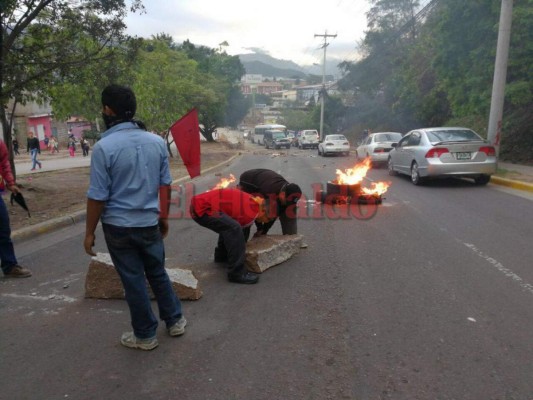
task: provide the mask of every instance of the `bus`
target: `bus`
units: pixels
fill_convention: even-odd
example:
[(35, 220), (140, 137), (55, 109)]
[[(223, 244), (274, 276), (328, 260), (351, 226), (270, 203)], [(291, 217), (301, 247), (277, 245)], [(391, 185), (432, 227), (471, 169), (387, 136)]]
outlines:
[(262, 145), (264, 145), (264, 140), (263, 138), (265, 131), (270, 130), (278, 130), (282, 131), (286, 134), (287, 134), (287, 130), (286, 126), (277, 124), (264, 124), (260, 125), (256, 125), (254, 129), (253, 135), (251, 139), (252, 143), (256, 143)]

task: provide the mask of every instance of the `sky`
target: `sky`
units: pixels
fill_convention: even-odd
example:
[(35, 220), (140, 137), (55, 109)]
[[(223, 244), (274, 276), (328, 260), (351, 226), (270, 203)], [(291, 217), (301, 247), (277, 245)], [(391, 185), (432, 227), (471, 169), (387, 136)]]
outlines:
[(334, 38), (327, 38), (328, 44), (326, 55), (328, 63), (334, 59), (355, 61), (358, 57), (357, 44), (363, 37), (366, 26), (366, 13), (370, 7), (366, 0), (272, 0), (266, 1), (240, 0), (144, 0), (145, 14), (131, 14), (126, 18), (127, 32), (132, 35), (148, 38), (159, 33), (171, 34), (175, 42), (180, 43), (188, 39), (194, 44), (217, 48), (224, 41), (230, 45), (223, 49), (230, 55), (258, 52), (258, 50), (279, 59), (294, 61), (301, 66), (309, 66), (315, 63), (322, 65), (324, 38), (313, 35), (338, 35)]

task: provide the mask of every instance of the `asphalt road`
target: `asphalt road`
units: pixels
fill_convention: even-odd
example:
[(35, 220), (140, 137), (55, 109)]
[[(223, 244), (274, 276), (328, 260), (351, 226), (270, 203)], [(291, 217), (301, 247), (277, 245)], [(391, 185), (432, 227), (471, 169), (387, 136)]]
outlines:
[[(130, 329), (127, 305), (121, 300), (84, 300), (84, 280), (89, 260), (82, 248), (84, 226), (78, 225), (17, 245), (18, 258), (35, 273), (29, 280), (0, 280), (0, 377), (0, 399), (289, 399), (459, 399), (464, 400), (533, 399), (533, 245), (532, 197), (521, 197), (492, 185), (477, 187), (467, 181), (443, 181), (416, 188), (405, 177), (389, 177), (384, 169), (369, 172), (373, 179), (393, 182), (374, 218), (330, 218), (341, 209), (329, 210), (329, 217), (320, 217), (321, 208), (309, 201), (302, 206), (317, 218), (302, 218), (298, 225), (309, 247), (294, 258), (265, 272), (258, 285), (247, 286), (227, 283), (223, 269), (211, 261), (217, 235), (186, 219), (174, 220), (166, 242), (168, 264), (193, 265), (205, 295), (199, 301), (182, 303), (189, 323), (185, 336), (171, 339), (160, 325), (158, 348), (150, 353), (126, 349), (119, 344), (120, 333)], [(238, 175), (247, 168), (272, 168), (301, 186), (312, 201), (312, 186), (335, 178), (335, 169), (354, 166), (354, 158), (319, 158), (314, 150), (292, 151), (290, 156), (244, 155), (221, 173)], [(211, 188), (219, 178), (214, 173), (195, 179), (197, 192)], [(106, 251), (102, 233), (97, 233), (97, 251)], [(281, 232), (277, 223), (272, 233)]]

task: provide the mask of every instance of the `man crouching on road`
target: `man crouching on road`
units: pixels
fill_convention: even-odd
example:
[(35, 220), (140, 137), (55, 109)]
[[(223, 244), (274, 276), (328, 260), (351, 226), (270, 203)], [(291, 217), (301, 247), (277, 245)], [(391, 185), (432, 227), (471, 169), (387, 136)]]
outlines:
[(258, 282), (259, 278), (258, 274), (248, 271), (245, 266), (246, 239), (242, 228), (250, 226), (256, 218), (260, 219), (264, 218), (264, 210), (261, 206), (262, 200), (235, 188), (212, 190), (192, 197), (190, 211), (193, 220), (199, 224), (219, 234), (218, 243), (215, 253), (215, 262), (223, 262), (227, 261), (229, 265), (228, 278), (230, 282), (245, 284), (254, 284)]
[[(275, 206), (276, 215), (266, 223), (256, 222), (257, 231), (254, 237), (266, 235), (273, 225), (279, 215), (283, 235), (294, 235), (298, 233), (297, 228), (296, 205), (302, 194), (300, 187), (294, 183), (290, 183), (282, 176), (274, 171), (267, 169), (252, 169), (244, 172), (240, 175), (239, 184), (238, 188), (249, 194), (258, 195), (271, 202), (275, 202)], [(248, 229), (247, 235), (250, 234)]]
[(146, 283), (147, 279), (157, 300), (160, 317), (166, 324), (168, 333), (172, 336), (182, 335), (185, 331), (186, 321), (182, 314), (180, 301), (174, 292), (169, 278), (164, 267), (165, 255), (163, 239), (168, 234), (168, 220), (162, 216), (168, 216), (168, 208), (159, 213), (159, 191), (164, 204), (169, 205), (171, 180), (167, 149), (161, 138), (146, 131), (143, 123), (133, 120), (136, 109), (136, 98), (130, 88), (112, 84), (102, 91), (103, 118), (107, 129), (94, 147), (91, 160), (91, 169), (87, 203), (86, 232), (84, 243), (86, 253), (94, 256), (95, 229), (101, 218), (106, 243), (112, 260), (124, 287), (126, 300), (129, 306), (133, 331), (124, 333), (121, 338), (121, 344), (127, 347), (150, 351), (159, 345), (156, 336), (158, 322), (152, 310)]

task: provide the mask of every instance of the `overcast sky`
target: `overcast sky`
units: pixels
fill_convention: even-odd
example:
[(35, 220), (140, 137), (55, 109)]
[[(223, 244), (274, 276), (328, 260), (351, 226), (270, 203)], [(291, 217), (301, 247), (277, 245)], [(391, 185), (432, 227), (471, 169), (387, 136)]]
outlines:
[(233, 55), (252, 52), (256, 48), (278, 59), (291, 60), (302, 66), (322, 62), (323, 56), (322, 46), (324, 38), (314, 37), (315, 34), (337, 34), (337, 38), (328, 38), (327, 59), (354, 60), (358, 57), (356, 47), (358, 41), (362, 39), (366, 28), (366, 16), (369, 6), (366, 0), (269, 0), (265, 1), (243, 0), (144, 0), (146, 13), (130, 15), (126, 18), (129, 34), (148, 38), (158, 33), (166, 33), (171, 35), (178, 44), (188, 39), (194, 44), (217, 48), (224, 40), (230, 45), (224, 49), (228, 54)]

